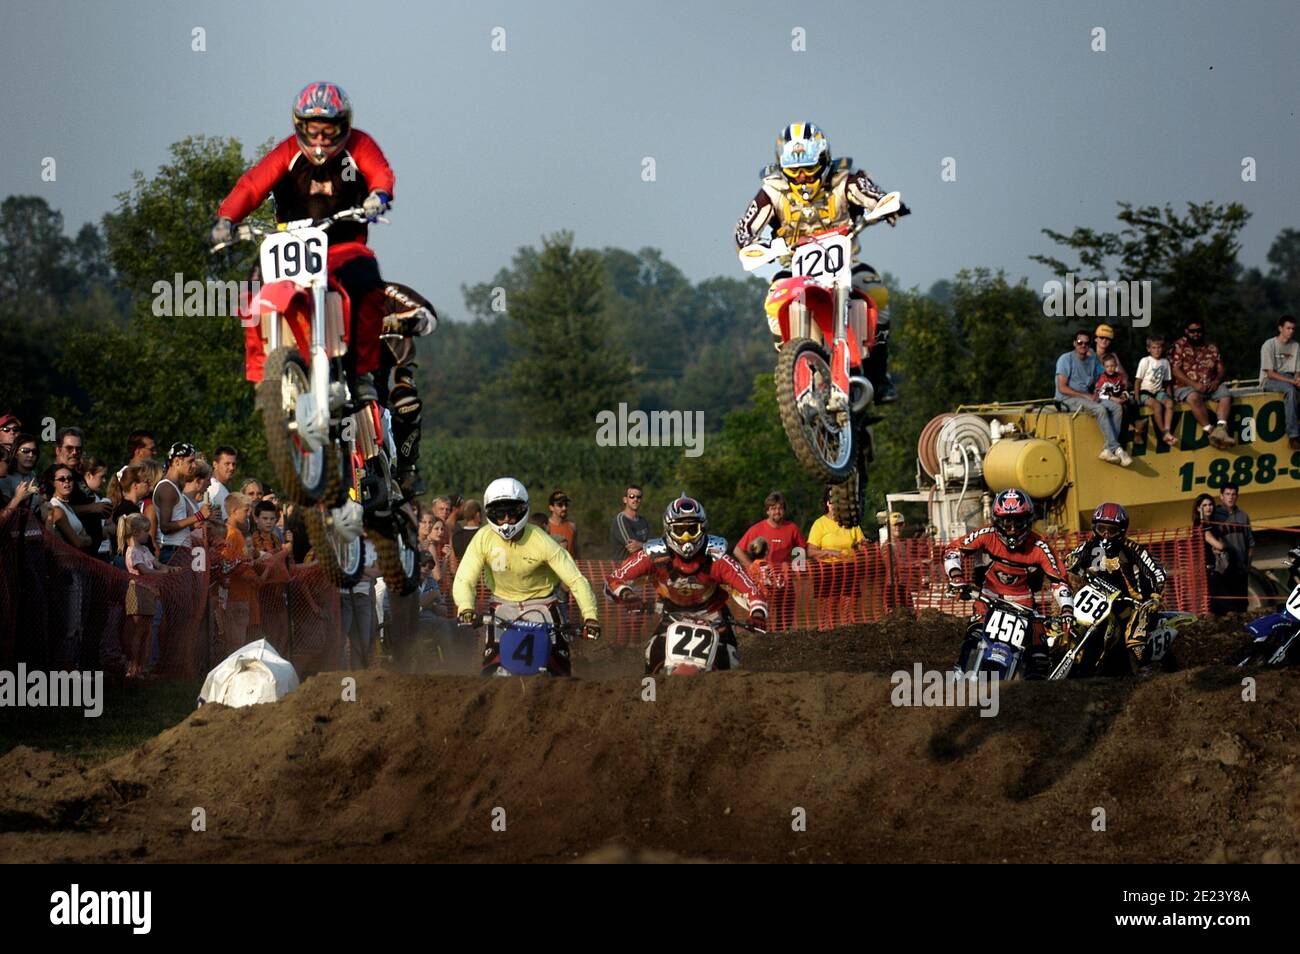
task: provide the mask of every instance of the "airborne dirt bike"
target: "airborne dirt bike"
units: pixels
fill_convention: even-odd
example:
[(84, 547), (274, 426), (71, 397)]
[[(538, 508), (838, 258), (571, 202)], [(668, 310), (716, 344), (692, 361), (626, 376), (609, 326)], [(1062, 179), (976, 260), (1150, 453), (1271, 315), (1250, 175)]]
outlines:
[[(1153, 612), (1154, 603), (1134, 600), (1124, 595), (1118, 587), (1099, 577), (1088, 581), (1075, 596), (1074, 616), (1078, 633), (1082, 633), (1066, 651), (1049, 678), (1058, 679), (1096, 675), (1131, 675), (1159, 666), (1171, 670), (1175, 664), (1171, 647), (1182, 628), (1196, 620), (1195, 614), (1172, 611)], [(1126, 623), (1120, 611), (1126, 606), (1132, 607), (1132, 612), (1145, 615), (1138, 623), (1146, 632), (1142, 649), (1134, 658), (1125, 645), (1124, 634)]]
[(1061, 629), (1057, 618), (1039, 613), (1033, 609), (986, 592), (981, 592), (971, 584), (949, 588), (963, 600), (979, 599), (986, 607), (984, 618), (971, 624), (979, 629), (979, 641), (969, 658), (969, 668), (963, 671), (963, 675), (973, 675), (983, 672), (1001, 679), (1012, 679), (1023, 676), (1022, 661), (1026, 646), (1035, 625), (1042, 624), (1052, 639)]
[[(406, 596), (418, 582), (416, 520), (393, 472), (396, 450), (389, 411), (374, 401), (360, 402), (352, 396), (343, 367), (349, 324), (344, 297), (328, 287), (328, 230), (335, 222), (368, 220), (359, 206), (322, 219), (287, 222), (269, 230), (246, 224), (238, 226), (235, 241), (261, 240), (259, 257), (262, 287), (250, 305), (250, 319), (256, 318), (265, 358), (255, 403), (263, 416), (272, 467), (289, 500), (302, 509), (305, 525), (319, 563), (334, 583), (348, 587), (360, 579), (365, 565), (365, 535), (376, 548), (380, 572), (395, 593)], [(213, 253), (234, 243), (215, 245)]]
[(896, 192), (884, 196), (873, 211), (862, 216), (857, 223), (799, 238), (793, 250), (779, 236), (770, 243), (754, 242), (739, 250), (739, 259), (746, 272), (788, 257), (791, 276), (773, 282), (764, 305), (771, 331), (782, 339), (774, 378), (782, 423), (797, 459), (812, 476), (830, 486), (832, 515), (842, 527), (859, 526), (871, 456), (869, 425), (875, 421), (867, 413), (876, 395), (863, 369), (877, 330), (877, 307), (871, 299), (854, 294), (852, 286), (853, 239), (863, 228), (909, 212)]

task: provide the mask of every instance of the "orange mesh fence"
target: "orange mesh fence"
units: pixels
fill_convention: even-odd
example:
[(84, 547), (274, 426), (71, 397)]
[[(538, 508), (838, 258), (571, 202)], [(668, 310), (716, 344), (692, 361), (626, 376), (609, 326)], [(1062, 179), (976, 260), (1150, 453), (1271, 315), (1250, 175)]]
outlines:
[[(174, 572), (148, 579), (159, 607), (149, 625), (146, 667), (165, 677), (197, 678), (241, 645), (264, 636), (303, 674), (343, 666), (348, 662), (340, 626), (339, 592), (317, 565), (291, 566), (285, 553), (256, 564), (256, 579), (241, 592), (222, 576), (217, 550), (178, 549), (172, 558)], [(133, 577), (123, 570), (69, 547), (28, 510), (0, 515), (0, 667), (12, 669), (19, 660), (34, 668), (123, 670), (127, 660), (126, 635), (134, 618), (126, 616)], [(900, 608), (914, 614), (928, 609), (965, 616), (970, 607), (948, 593), (942, 566), (943, 545), (923, 538), (870, 544), (850, 559), (769, 566), (757, 563), (752, 573), (769, 601), (769, 626), (773, 631), (828, 630), (842, 625), (875, 621)], [(1192, 528), (1132, 534), (1149, 549), (1170, 575), (1166, 601), (1173, 608), (1204, 615), (1211, 604), (1201, 538)], [(648, 618), (628, 611), (602, 595), (604, 580), (617, 564), (607, 560), (582, 560), (578, 566), (596, 591), (604, 637), (615, 645), (639, 645), (647, 636)], [(1085, 536), (1074, 533), (1051, 541), (1060, 559)], [(1041, 611), (1056, 612), (1049, 590), (1037, 596)], [(450, 604), (451, 572), (443, 572), (442, 585)], [(486, 609), (488, 593), (480, 580), (479, 608)], [(580, 620), (575, 600), (569, 599), (570, 619)], [(648, 600), (654, 595), (645, 580), (641, 595)]]
[[(129, 660), (128, 637), (134, 620), (146, 631), (142, 664), (160, 677), (198, 679), (220, 660), (246, 642), (265, 636), (302, 673), (343, 665), (337, 592), (317, 566), (291, 567), (281, 557), (265, 568), (253, 591), (259, 612), (231, 612), (228, 589), (213, 568), (215, 551), (180, 548), (171, 557), (172, 572), (144, 579), (71, 547), (27, 509), (0, 515), (0, 668), (12, 669), (19, 661), (34, 669), (101, 669), (110, 674), (122, 674)], [(144, 582), (155, 596), (152, 616), (127, 612), (144, 608), (138, 589)]]

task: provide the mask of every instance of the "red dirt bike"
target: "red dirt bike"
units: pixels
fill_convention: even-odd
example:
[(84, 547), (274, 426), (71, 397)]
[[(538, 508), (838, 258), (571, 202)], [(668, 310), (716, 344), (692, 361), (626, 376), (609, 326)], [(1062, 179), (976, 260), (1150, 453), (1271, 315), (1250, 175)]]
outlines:
[[(256, 320), (265, 361), (260, 370), (250, 361), (249, 378), (258, 382), (256, 403), (263, 416), (272, 468), (289, 501), (302, 508), (307, 531), (319, 562), (333, 582), (348, 587), (360, 578), (365, 566), (364, 534), (375, 545), (381, 574), (394, 591), (405, 596), (418, 584), (418, 534), (414, 513), (393, 473), (396, 450), (389, 411), (373, 401), (358, 402), (350, 392), (342, 360), (349, 346), (347, 305), (342, 295), (328, 287), (328, 230), (335, 222), (368, 220), (359, 206), (322, 219), (289, 222), (272, 229), (240, 224), (235, 241), (260, 240), (261, 289), (251, 303), (246, 321)], [(213, 247), (215, 253), (234, 242)]]
[(793, 250), (779, 236), (769, 244), (756, 241), (739, 250), (739, 258), (746, 272), (787, 257), (792, 276), (773, 282), (764, 305), (771, 331), (782, 339), (774, 379), (783, 426), (796, 457), (811, 475), (830, 486), (832, 511), (838, 523), (847, 527), (859, 525), (865, 496), (867, 467), (871, 459), (869, 425), (877, 419), (868, 416), (875, 390), (862, 371), (877, 329), (876, 303), (852, 289), (853, 238), (865, 228), (894, 216), (909, 214), (896, 191), (883, 197), (874, 209), (854, 224), (800, 238)]

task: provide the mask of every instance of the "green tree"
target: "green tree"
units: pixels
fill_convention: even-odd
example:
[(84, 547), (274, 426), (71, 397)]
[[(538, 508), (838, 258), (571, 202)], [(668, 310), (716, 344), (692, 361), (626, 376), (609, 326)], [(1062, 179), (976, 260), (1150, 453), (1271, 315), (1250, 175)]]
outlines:
[(96, 441), (105, 443), (109, 453), (119, 453), (130, 430), (143, 426), (153, 430), (161, 447), (178, 440), (191, 441), (209, 453), (216, 444), (229, 444), (241, 450), (241, 471), (266, 475), (265, 441), (261, 422), (254, 409), (254, 388), (244, 377), (244, 335), (238, 317), (209, 315), (184, 317), (155, 314), (155, 302), (162, 286), (169, 292), (176, 275), (187, 281), (247, 279), (256, 249), (250, 244), (227, 256), (210, 255), (208, 233), (218, 204), (246, 168), (237, 140), (192, 136), (171, 146), (171, 159), (151, 179), (136, 171), (132, 189), (118, 196), (118, 209), (105, 217), (108, 257), (122, 285), (131, 294), (130, 325), (67, 341), (61, 364), (73, 375), (94, 382), (81, 406), (65, 406), (60, 413), (92, 421)]
[(788, 499), (788, 516), (799, 522), (805, 531), (822, 512), (822, 488), (803, 471), (791, 452), (779, 415), (771, 373), (755, 377), (749, 406), (727, 413), (720, 434), (706, 441), (702, 456), (682, 459), (676, 476), (683, 491), (700, 499), (710, 516), (710, 531), (726, 536), (732, 546), (749, 527), (764, 516), (763, 500), (772, 490), (780, 490)]
[(1116, 346), (1122, 354), (1145, 354), (1144, 337), (1153, 331), (1174, 339), (1190, 319), (1205, 321), (1209, 340), (1219, 343), (1232, 378), (1234, 369), (1254, 363), (1249, 353), (1257, 348), (1258, 316), (1244, 313), (1237, 291), (1239, 235), (1251, 216), (1242, 204), (1188, 203), (1185, 216), (1178, 215), (1171, 205), (1137, 207), (1120, 201), (1117, 217), (1124, 226), (1115, 232), (1078, 227), (1068, 235), (1046, 228), (1043, 233), (1078, 256), (1077, 266), (1051, 255), (1029, 256), (1062, 275), (1072, 272), (1084, 280), (1110, 279), (1152, 281), (1151, 329), (1135, 329), (1126, 324), (1116, 325)]
[(518, 355), (511, 364), (506, 381), (508, 392), (522, 416), (544, 432), (573, 435), (594, 433), (596, 414), (627, 398), (629, 365), (624, 349), (611, 339), (603, 306), (607, 279), (598, 252), (574, 249), (572, 233), (562, 232), (544, 239), (542, 251), (525, 273), (523, 283), (509, 298), (510, 329), (508, 335)]

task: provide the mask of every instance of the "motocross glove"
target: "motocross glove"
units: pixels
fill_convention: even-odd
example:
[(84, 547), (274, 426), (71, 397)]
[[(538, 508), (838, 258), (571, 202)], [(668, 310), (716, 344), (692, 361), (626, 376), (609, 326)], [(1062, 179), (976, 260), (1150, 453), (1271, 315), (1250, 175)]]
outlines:
[(761, 609), (755, 609), (749, 613), (748, 623), (755, 628), (764, 629), (767, 623), (767, 614), (765, 610)]
[(599, 639), (601, 632), (600, 623), (596, 620), (587, 620), (583, 622), (582, 633), (583, 637), (589, 639)]
[(380, 216), (389, 208), (389, 195), (381, 191), (375, 191), (370, 193), (364, 201), (362, 207), (365, 214), (370, 222), (376, 222)]
[(234, 239), (234, 225), (231, 219), (223, 217), (219, 217), (211, 231), (211, 242), (212, 246), (228, 244)]
[(458, 616), (458, 621), (464, 625), (471, 626), (475, 625), (477, 620), (477, 615), (473, 609), (465, 609), (460, 612)]
[(629, 588), (622, 591), (617, 598), (620, 603), (630, 608), (641, 608), (643, 605), (643, 601), (639, 595), (635, 590)]

